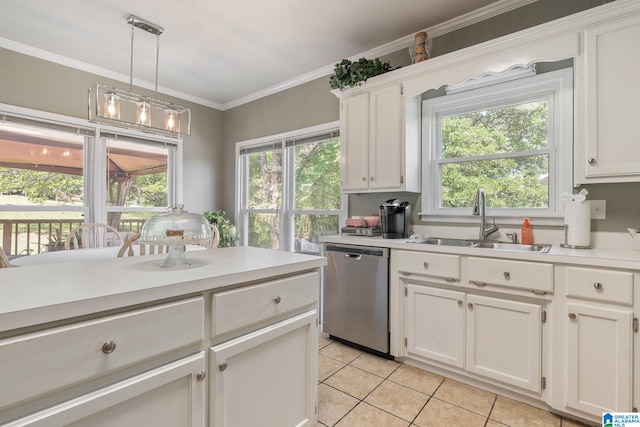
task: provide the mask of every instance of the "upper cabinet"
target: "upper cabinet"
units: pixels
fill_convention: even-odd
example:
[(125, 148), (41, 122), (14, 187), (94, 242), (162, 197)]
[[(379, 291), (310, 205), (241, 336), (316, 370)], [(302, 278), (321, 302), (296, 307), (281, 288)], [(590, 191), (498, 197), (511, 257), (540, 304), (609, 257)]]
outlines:
[(586, 28), (583, 32), (583, 53), (576, 62), (577, 81), (575, 173), (575, 184), (640, 181), (640, 121), (637, 116), (640, 109), (640, 82), (637, 71), (640, 66), (640, 50), (637, 45), (640, 40), (640, 14), (636, 12)]
[(405, 116), (407, 111), (412, 114), (418, 114), (414, 110), (417, 100), (408, 100), (408, 109), (402, 96), (402, 87), (399, 83), (345, 97), (341, 101), (341, 169), (342, 191), (350, 193), (395, 191), (420, 192), (420, 159), (418, 131), (414, 128), (407, 133)]

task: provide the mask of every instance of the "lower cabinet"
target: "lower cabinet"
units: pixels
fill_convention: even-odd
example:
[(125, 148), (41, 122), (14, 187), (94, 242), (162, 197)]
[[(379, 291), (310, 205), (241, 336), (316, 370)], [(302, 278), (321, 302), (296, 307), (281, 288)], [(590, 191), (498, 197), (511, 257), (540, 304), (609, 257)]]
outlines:
[(566, 385), (567, 407), (600, 417), (602, 413), (611, 411), (632, 412), (632, 381), (633, 377), (632, 360), (633, 335), (632, 331), (633, 313), (631, 309), (576, 303), (568, 303), (567, 308), (567, 348), (566, 357), (567, 381)]
[(542, 305), (471, 294), (456, 290), (444, 289), (407, 282), (406, 286), (405, 329), (407, 354), (411, 357), (417, 356), (426, 360), (463, 369), (468, 373), (491, 379), (539, 394), (542, 389), (541, 361), (542, 349)]
[(211, 406), (210, 423), (212, 427), (242, 427), (251, 426), (274, 427), (315, 425), (317, 394), (317, 343), (318, 337), (317, 310), (315, 309), (210, 348), (211, 378), (209, 399)]
[(6, 427), (28, 426), (33, 427), (53, 427), (57, 426), (94, 427), (148, 426), (161, 427), (204, 427), (206, 406), (204, 373), (205, 369), (204, 351), (195, 355), (187, 357), (76, 398), (4, 425)]

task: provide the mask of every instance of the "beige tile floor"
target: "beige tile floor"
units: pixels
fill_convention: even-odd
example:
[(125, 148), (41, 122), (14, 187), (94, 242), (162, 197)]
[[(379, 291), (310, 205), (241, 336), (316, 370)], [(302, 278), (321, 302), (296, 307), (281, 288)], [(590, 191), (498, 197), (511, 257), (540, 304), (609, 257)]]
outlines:
[(485, 427), (581, 427), (585, 425), (517, 401), (489, 392), (404, 364), (377, 357), (331, 340), (325, 335), (321, 335), (319, 342), (319, 391), (318, 426), (355, 427), (419, 427), (442, 426)]

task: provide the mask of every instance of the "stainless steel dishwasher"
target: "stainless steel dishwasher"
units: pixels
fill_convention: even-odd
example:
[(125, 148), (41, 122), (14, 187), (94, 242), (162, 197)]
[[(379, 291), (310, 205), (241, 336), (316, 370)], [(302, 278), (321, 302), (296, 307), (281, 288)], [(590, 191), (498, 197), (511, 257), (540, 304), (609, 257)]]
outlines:
[(389, 352), (389, 315), (388, 302), (389, 290), (388, 279), (389, 249), (363, 246), (335, 244), (326, 244), (325, 253), (328, 260), (325, 270), (323, 290), (323, 331), (333, 338), (391, 359)]

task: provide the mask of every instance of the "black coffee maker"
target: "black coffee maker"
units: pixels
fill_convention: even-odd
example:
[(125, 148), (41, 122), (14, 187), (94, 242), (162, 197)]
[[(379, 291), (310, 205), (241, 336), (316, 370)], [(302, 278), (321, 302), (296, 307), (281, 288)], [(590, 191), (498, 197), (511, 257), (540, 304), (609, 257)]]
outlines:
[(409, 202), (398, 200), (400, 199), (390, 199), (380, 205), (380, 211), (382, 231), (382, 237), (388, 239), (394, 239), (409, 238), (410, 234), (410, 226), (411, 208)]

